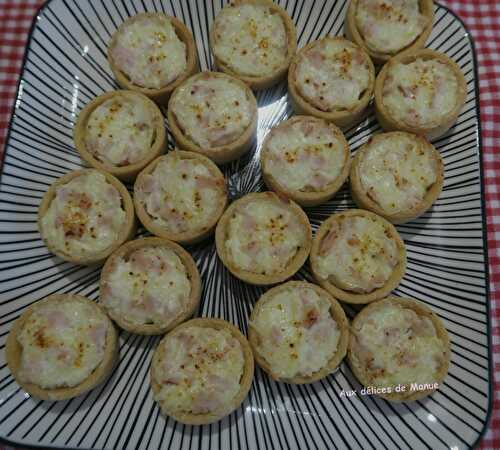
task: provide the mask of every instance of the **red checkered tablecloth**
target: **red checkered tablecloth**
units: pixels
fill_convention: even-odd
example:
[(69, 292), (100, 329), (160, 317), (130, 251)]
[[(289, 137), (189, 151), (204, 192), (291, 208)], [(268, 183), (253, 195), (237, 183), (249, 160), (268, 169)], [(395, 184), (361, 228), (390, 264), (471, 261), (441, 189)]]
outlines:
[[(495, 382), (493, 411), (488, 429), (480, 444), (481, 449), (500, 449), (500, 3), (495, 0), (440, 0), (442, 4), (449, 7), (463, 19), (473, 36), (476, 46), (479, 67), (483, 154), (485, 173), (485, 185), (491, 285), (491, 311), (492, 317), (494, 378)], [(43, 2), (39, 0), (0, 0), (0, 156), (3, 151), (4, 144), (27, 38), (33, 17), (37, 9)]]

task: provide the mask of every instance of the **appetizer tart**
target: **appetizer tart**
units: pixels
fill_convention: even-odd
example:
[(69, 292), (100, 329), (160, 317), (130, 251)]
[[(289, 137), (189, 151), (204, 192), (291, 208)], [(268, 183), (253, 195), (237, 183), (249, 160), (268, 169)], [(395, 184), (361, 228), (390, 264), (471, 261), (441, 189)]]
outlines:
[(183, 244), (191, 244), (199, 241), (211, 234), (227, 203), (227, 194), (225, 180), (219, 169), (212, 161), (201, 154), (176, 150), (158, 158), (148, 165), (138, 176), (134, 186), (134, 202), (137, 214), (144, 227), (153, 234)]
[(381, 65), (396, 54), (401, 54), (417, 50), (423, 47), (432, 30), (434, 15), (434, 4), (432, 0), (351, 0), (347, 13), (345, 24), (346, 36), (366, 50), (375, 64)]
[(412, 401), (428, 396), (436, 390), (447, 374), (450, 361), (450, 343), (448, 334), (441, 320), (424, 304), (413, 299), (391, 296), (366, 306), (352, 321), (348, 354), (348, 361), (356, 377), (372, 393), (391, 401)]
[(216, 65), (220, 70), (242, 80), (252, 88), (257, 90), (267, 88), (282, 80), (286, 74), (292, 58), (296, 50), (296, 29), (291, 19), (285, 10), (270, 0), (235, 0), (224, 7), (216, 17), (210, 32), (210, 44)]
[(359, 207), (370, 210), (397, 224), (406, 222), (421, 215), (430, 208), (440, 194), (443, 186), (444, 168), (441, 156), (431, 144), (423, 137), (404, 132), (390, 132), (378, 134), (370, 138), (366, 144), (358, 150), (353, 160), (350, 176), (351, 190), (353, 198)]
[(263, 179), (268, 187), (276, 192), (293, 200), (302, 206), (312, 206), (320, 204), (326, 201), (336, 193), (347, 179), (349, 172), (350, 153), (348, 144), (343, 134), (336, 126), (321, 119), (308, 116), (295, 116), (273, 128), (265, 138), (260, 155)]
[(254, 372), (254, 364), (252, 352), (247, 340), (236, 327), (222, 319), (198, 318), (181, 324), (163, 338), (153, 356), (151, 371), (151, 384), (154, 399), (158, 402), (163, 413), (184, 424), (201, 425), (216, 422), (234, 411), (243, 401), (249, 392)]
[(116, 361), (118, 352), (117, 331), (101, 307), (83, 296), (71, 294), (54, 294), (29, 306), (15, 322), (8, 336), (6, 346), (6, 359), (9, 368), (21, 388), (32, 396), (44, 400), (63, 400), (78, 396), (94, 388), (110, 375)]
[(297, 113), (311, 115), (332, 122), (341, 127), (347, 127), (361, 120), (373, 94), (375, 75), (374, 67), (367, 53), (359, 46), (341, 37), (325, 37), (325, 38), (309, 43), (297, 53), (292, 62), (288, 74), (288, 89), (289, 97), (294, 108)]
[(348, 303), (361, 304), (368, 303), (386, 296), (399, 284), (404, 274), (406, 266), (406, 253), (404, 244), (397, 231), (393, 225), (381, 217), (371, 212), (357, 209), (352, 209), (332, 215), (322, 223), (313, 240), (310, 259), (312, 272), (318, 283), (337, 299)]
[(201, 285), (199, 272), (191, 255), (175, 243), (162, 238), (148, 237), (126, 243), (113, 253), (107, 260), (102, 270), (100, 282), (100, 302), (112, 319), (122, 328), (132, 333), (145, 334), (164, 334), (193, 315), (199, 303), (201, 292)]
[(44, 243), (52, 253), (67, 261), (84, 265), (100, 264), (119, 246), (134, 236), (136, 228), (134, 209), (131, 197), (124, 185), (110, 174), (93, 169), (84, 169), (70, 172), (53, 183), (45, 194), (38, 210), (38, 227)]
[(255, 139), (257, 122), (257, 102), (251, 90), (243, 82), (226, 74), (214, 72), (203, 72), (193, 76), (184, 82), (174, 93), (169, 101), (167, 116), (171, 131), (179, 148), (204, 154), (218, 164), (226, 163), (238, 158), (250, 149)]
[(154, 102), (140, 93), (132, 91), (114, 91), (100, 95), (88, 104), (80, 113), (74, 129), (74, 138), (75, 146), (84, 160), (94, 168), (110, 173), (120, 179), (126, 181), (133, 180), (140, 171), (150, 162), (166, 150), (166, 134), (161, 112)]
[(313, 284), (301, 281), (290, 281), (272, 288), (260, 297), (252, 312), (249, 323), (249, 341), (258, 364), (275, 380), (297, 384), (311, 383), (320, 380), (335, 371), (346, 354), (349, 338), (348, 321), (340, 304), (325, 290)]
[(119, 85), (124, 89), (138, 91), (142, 93), (158, 103), (166, 103), (172, 92), (181, 82), (194, 73), (198, 71), (198, 60), (194, 38), (188, 28), (180, 21), (174, 17), (159, 13), (140, 13), (124, 21), (113, 35), (108, 47), (108, 61), (112, 71)]
[(216, 226), (216, 246), (218, 255), (228, 270), (239, 279), (252, 284), (263, 285), (276, 283), (286, 280), (298, 271), (309, 255), (312, 240), (310, 223), (306, 215), (300, 207), (291, 200), (282, 199), (272, 192), (250, 193), (232, 203), (227, 209)]
[(395, 56), (383, 67), (377, 77), (375, 87), (375, 109), (377, 118), (383, 128), (388, 131), (399, 130), (424, 135), (431, 139), (441, 136), (454, 124), (465, 101), (466, 95), (466, 84), (464, 76), (456, 63), (445, 54), (427, 49)]

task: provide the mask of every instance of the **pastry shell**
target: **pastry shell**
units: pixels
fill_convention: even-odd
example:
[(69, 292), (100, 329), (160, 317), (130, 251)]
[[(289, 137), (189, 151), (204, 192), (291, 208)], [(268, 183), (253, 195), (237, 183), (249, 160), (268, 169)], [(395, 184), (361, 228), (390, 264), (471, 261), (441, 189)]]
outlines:
[[(254, 373), (254, 360), (251, 348), (247, 340), (240, 330), (225, 320), (212, 318), (195, 318), (178, 326), (164, 337), (153, 354), (152, 367), (159, 364), (159, 351), (169, 338), (182, 330), (192, 327), (199, 327), (210, 328), (218, 330), (227, 330), (240, 343), (244, 359), (244, 364), (243, 373), (240, 382), (240, 388), (237, 394), (231, 403), (221, 412), (217, 414), (211, 413), (198, 414), (188, 413), (173, 412), (166, 410), (162, 405), (160, 408), (164, 414), (170, 416), (181, 423), (191, 425), (202, 425), (217, 422), (238, 408), (247, 396), (250, 389)], [(158, 393), (160, 390), (160, 386), (153, 376), (153, 370), (151, 370), (150, 382), (153, 392)]]
[[(437, 336), (444, 344), (445, 364), (440, 367), (435, 381), (440, 385), (447, 374), (451, 357), (450, 344), (448, 333), (441, 320), (431, 309), (421, 302), (410, 298), (405, 298), (393, 296), (388, 297), (373, 303), (365, 307), (354, 319), (351, 325), (351, 330), (353, 330), (359, 320), (369, 315), (372, 311), (381, 306), (387, 304), (391, 304), (400, 305), (413, 310), (417, 315), (425, 317), (429, 319), (435, 327)], [(363, 386), (367, 387), (370, 385), (369, 378), (367, 373), (357, 360), (354, 349), (355, 333), (351, 331), (347, 356), (347, 359), (353, 373)], [(433, 393), (436, 389), (429, 389), (425, 390), (420, 390), (379, 394), (377, 395), (389, 401), (398, 402), (414, 401), (425, 397)]]
[(128, 320), (126, 316), (117, 314), (103, 303), (102, 306), (106, 311), (110, 318), (121, 328), (132, 333), (146, 335), (154, 335), (166, 333), (192, 316), (198, 307), (201, 295), (201, 281), (198, 269), (191, 255), (179, 245), (166, 239), (154, 237), (146, 237), (127, 242), (114, 252), (107, 260), (102, 270), (100, 280), (100, 285), (101, 293), (119, 258), (126, 258), (132, 253), (139, 249), (146, 248), (159, 248), (164, 247), (174, 252), (179, 258), (183, 264), (186, 270), (187, 276), (191, 284), (191, 289), (189, 297), (183, 306), (183, 310), (172, 320), (164, 324), (159, 324), (155, 323), (149, 324), (137, 324)]
[(349, 324), (344, 311), (337, 300), (332, 297), (327, 291), (314, 284), (303, 281), (289, 281), (272, 288), (262, 295), (255, 305), (250, 317), (250, 322), (254, 321), (262, 309), (263, 306), (282, 290), (293, 288), (307, 287), (315, 290), (321, 296), (325, 296), (330, 300), (331, 304), (330, 314), (337, 324), (340, 334), (338, 345), (336, 352), (324, 367), (308, 376), (297, 375), (291, 378), (281, 378), (272, 372), (272, 368), (265, 358), (259, 351), (260, 337), (257, 331), (250, 324), (248, 334), (251, 347), (256, 361), (261, 368), (276, 381), (279, 381), (292, 384), (306, 384), (315, 382), (327, 376), (336, 370), (346, 355), (349, 338)]
[[(396, 229), (392, 224), (381, 217), (371, 212), (360, 209), (352, 209), (333, 214), (321, 224), (314, 237), (311, 250), (310, 260), (312, 273), (319, 285), (329, 292), (333, 297), (347, 303), (356, 304), (366, 304), (385, 297), (398, 286), (404, 275), (406, 268), (406, 251), (404, 243)], [(317, 259), (319, 255), (319, 250), (322, 239), (326, 236), (330, 229), (333, 222), (346, 217), (355, 217), (353, 216), (365, 217), (371, 219), (375, 219), (383, 223), (396, 243), (398, 248), (399, 263), (395, 266), (391, 275), (384, 285), (368, 293), (358, 293), (349, 291), (339, 288), (327, 279), (325, 280), (318, 275), (317, 268)]]
[[(16, 381), (25, 392), (38, 399), (52, 401), (69, 399), (80, 395), (93, 389), (107, 378), (110, 374), (118, 358), (118, 334), (114, 326), (100, 306), (88, 299), (80, 295), (72, 294), (53, 294), (29, 306), (14, 323), (7, 339), (5, 353), (7, 363), (10, 370)], [(106, 339), (106, 344), (102, 361), (99, 365), (84, 381), (73, 387), (64, 387), (48, 389), (43, 388), (33, 383), (25, 382), (19, 379), (19, 372), (21, 364), (22, 346), (17, 340), (17, 336), (31, 315), (35, 313), (38, 306), (44, 303), (62, 303), (69, 299), (91, 304), (105, 316), (109, 324)]]

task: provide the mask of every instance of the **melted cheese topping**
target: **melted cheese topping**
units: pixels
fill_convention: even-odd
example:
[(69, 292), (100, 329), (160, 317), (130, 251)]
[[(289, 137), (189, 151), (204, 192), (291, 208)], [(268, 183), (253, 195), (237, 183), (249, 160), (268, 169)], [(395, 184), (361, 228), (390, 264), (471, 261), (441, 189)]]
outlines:
[(359, 165), (359, 175), (362, 187), (366, 194), (385, 211), (391, 214), (414, 209), (421, 204), (429, 188), (436, 182), (438, 173), (438, 164), (436, 159), (429, 148), (410, 135), (389, 134), (368, 144)]
[(326, 38), (318, 42), (300, 55), (296, 68), (295, 75), (297, 86), (302, 96), (314, 106), (322, 111), (331, 111), (351, 109), (357, 105), (359, 100), (369, 86), (370, 74), (367, 56), (354, 44), (348, 41)]
[(368, 377), (369, 383), (379, 387), (393, 387), (399, 384), (410, 385), (414, 383), (421, 384), (432, 384), (437, 381), (438, 371), (446, 361), (446, 345), (438, 336), (434, 325), (430, 319), (424, 316), (420, 316), (413, 310), (397, 304), (387, 303), (373, 310), (361, 320), (356, 320), (353, 330), (355, 342), (352, 354)]
[(341, 140), (338, 132), (330, 127), (326, 122), (307, 118), (290, 124), (285, 123), (274, 129), (266, 143), (266, 148), (268, 160), (267, 169), (276, 181), (288, 191), (322, 191), (339, 176), (347, 161), (343, 140)]
[(214, 175), (204, 163), (196, 159), (184, 159), (175, 152), (170, 152), (167, 156), (163, 157), (152, 173), (143, 177), (142, 183), (135, 193), (144, 204), (147, 212), (155, 223), (172, 233), (181, 233), (201, 230), (209, 226), (218, 210), (221, 200), (225, 195), (224, 180)]
[(208, 149), (232, 143), (239, 138), (251, 123), (255, 111), (254, 106), (248, 97), (245, 89), (229, 77), (217, 77), (208, 75), (190, 79), (175, 91), (170, 107), (185, 135), (201, 148)]
[(187, 275), (185, 266), (175, 252), (165, 247), (144, 247), (133, 252), (126, 258), (118, 258), (107, 277), (101, 296), (101, 302), (116, 315), (123, 317), (128, 321), (139, 325), (152, 323), (162, 325), (170, 323), (183, 311), (191, 291), (191, 284)]
[(410, 63), (397, 63), (391, 66), (387, 72), (383, 90), (383, 103), (392, 116), (411, 126), (424, 126), (440, 120), (454, 109), (458, 100), (458, 81), (452, 68), (448, 65), (436, 60), (428, 60), (418, 59)]
[(240, 380), (244, 371), (244, 357), (241, 345), (237, 339), (233, 337), (229, 331), (193, 326), (166, 337), (158, 349), (160, 356), (157, 364), (153, 365), (152, 374), (157, 383), (161, 386), (160, 392), (154, 392), (154, 398), (169, 412), (200, 414), (221, 412), (231, 405), (240, 389)]
[(154, 118), (149, 105), (144, 102), (140, 97), (118, 96), (107, 100), (97, 107), (89, 116), (86, 128), (85, 142), (87, 149), (95, 158), (104, 163), (113, 166), (124, 166), (136, 163), (146, 157), (154, 142), (155, 134)]
[(49, 302), (38, 306), (30, 315), (18, 334), (17, 339), (22, 348), (21, 361), (19, 376), (24, 382), (33, 383), (45, 389), (50, 389), (62, 387), (74, 387), (87, 379), (103, 360), (109, 322), (106, 316), (89, 301), (88, 305), (80, 301), (70, 299), (63, 302), (53, 303)]
[(174, 27), (169, 19), (161, 15), (138, 17), (131, 23), (127, 23), (117, 32), (116, 43), (111, 50), (111, 56), (117, 68), (127, 76), (133, 84), (143, 87), (159, 89), (166, 86), (175, 80), (187, 69), (187, 55), (186, 46), (178, 37)]
[(428, 24), (429, 19), (420, 13), (419, 4), (419, 0), (359, 0), (357, 5), (356, 14), (356, 25), (366, 44), (373, 51), (384, 53), (396, 53), (413, 43), (421, 34)]
[(213, 51), (217, 58), (237, 73), (250, 76), (263, 76), (271, 74), (286, 62), (288, 42), (286, 31), (282, 18), (267, 5), (241, 4), (243, 5), (231, 5), (222, 9), (216, 18), (214, 24), (214, 42)]
[(44, 238), (58, 251), (75, 256), (90, 256), (104, 250), (115, 243), (126, 218), (125, 212), (122, 206), (122, 198), (117, 188), (110, 184), (102, 174), (94, 170), (89, 170), (65, 184), (56, 188), (55, 195), (48, 209), (41, 220), (41, 229)]
[(305, 286), (284, 289), (265, 302), (261, 307), (258, 314), (250, 324), (258, 335), (258, 351), (269, 365), (273, 374), (280, 378), (290, 379), (296, 376), (309, 376), (325, 367), (336, 353), (340, 337), (340, 331), (330, 312), (331, 302), (325, 295), (321, 296), (313, 289)]
[(378, 219), (364, 216), (350, 216), (339, 218), (331, 223), (330, 231), (321, 241), (317, 258), (317, 273), (321, 278), (328, 279), (338, 288), (359, 293), (368, 293), (384, 285), (392, 274), (395, 266), (400, 262), (398, 249), (396, 241), (391, 237), (388, 227)]
[(306, 241), (306, 230), (293, 210), (280, 205), (275, 201), (258, 199), (248, 203), (235, 211), (233, 217), (229, 220), (225, 245), (228, 256), (232, 263), (240, 269), (256, 273), (269, 275), (281, 272), (290, 262)]

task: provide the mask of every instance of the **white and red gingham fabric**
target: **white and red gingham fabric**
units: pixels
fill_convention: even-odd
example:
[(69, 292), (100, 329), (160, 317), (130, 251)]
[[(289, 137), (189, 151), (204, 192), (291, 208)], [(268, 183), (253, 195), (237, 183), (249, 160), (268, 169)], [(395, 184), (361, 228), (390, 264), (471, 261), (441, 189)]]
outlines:
[[(491, 296), (491, 309), (494, 376), (495, 385), (493, 410), (488, 429), (479, 446), (483, 449), (500, 449), (500, 3), (496, 0), (440, 0), (441, 3), (449, 7), (464, 20), (474, 39), (478, 58), (480, 90), (480, 103), (482, 127), (483, 160), (484, 166), (490, 272)], [(5, 139), (28, 34), (34, 15), (43, 2), (39, 0), (0, 0), (0, 156), (3, 152)], [(0, 444), (0, 450), (5, 449)]]

